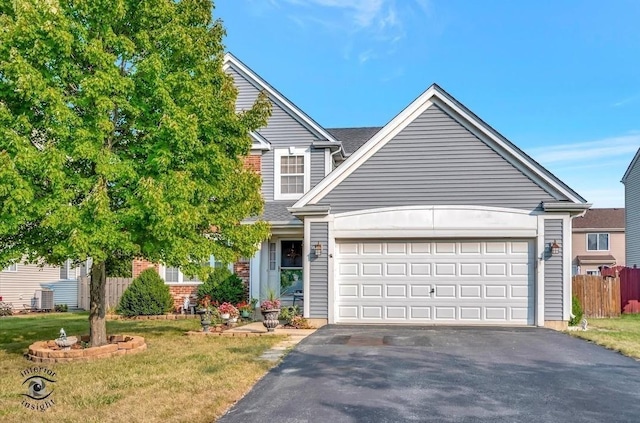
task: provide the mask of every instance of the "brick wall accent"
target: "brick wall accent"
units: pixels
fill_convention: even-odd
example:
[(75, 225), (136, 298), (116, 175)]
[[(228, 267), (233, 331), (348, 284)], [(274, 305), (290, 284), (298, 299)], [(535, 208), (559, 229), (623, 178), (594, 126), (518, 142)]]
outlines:
[(245, 297), (248, 301), (250, 298), (249, 286), (250, 272), (250, 262), (245, 259), (241, 259), (241, 260), (233, 264), (233, 271), (243, 282)]
[(244, 168), (246, 169), (250, 169), (254, 171), (259, 174), (261, 173), (261, 155), (249, 155), (244, 158)]
[(153, 268), (157, 271), (159, 270), (158, 265), (143, 259), (134, 259), (132, 263), (132, 277), (135, 278), (144, 270), (148, 268)]
[(185, 295), (191, 297), (191, 301), (195, 301), (198, 285), (184, 284), (178, 285), (169, 285), (171, 295), (172, 295), (174, 303), (174, 311), (180, 311), (184, 302)]

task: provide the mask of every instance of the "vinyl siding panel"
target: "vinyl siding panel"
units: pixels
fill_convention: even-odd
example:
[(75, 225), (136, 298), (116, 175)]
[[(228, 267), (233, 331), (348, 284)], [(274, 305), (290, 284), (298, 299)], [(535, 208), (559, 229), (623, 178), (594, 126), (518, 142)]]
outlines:
[(411, 123), (323, 198), (319, 202), (330, 204), (334, 213), (393, 206), (424, 205), (475, 205), (516, 208), (530, 210), (538, 208), (541, 201), (551, 201), (555, 198), (516, 168), (495, 151), (434, 104)]
[(320, 149), (312, 148), (310, 156), (310, 187), (313, 187), (324, 178), (325, 166), (325, 149)]
[(545, 320), (563, 320), (563, 259), (562, 246), (564, 245), (563, 238), (563, 223), (562, 219), (546, 219), (544, 225), (544, 240), (545, 246), (550, 244), (556, 241), (561, 247), (561, 253), (553, 256), (549, 252), (545, 252), (544, 276), (544, 314)]
[(626, 239), (626, 265), (630, 267), (636, 266), (640, 267), (640, 160), (638, 160), (630, 171), (625, 182), (625, 223), (626, 229), (625, 233)]
[[(60, 276), (60, 267), (48, 266), (40, 267), (34, 264), (25, 265), (23, 264), (18, 264), (17, 272), (0, 272), (0, 296), (3, 296), (3, 301), (12, 302), (16, 310), (22, 309), (23, 304), (30, 304), (36, 290), (42, 289), (44, 285), (59, 280)], [(54, 302), (56, 302), (55, 293), (54, 295)]]
[[(281, 107), (272, 98), (272, 114), (266, 127), (262, 128), (258, 131), (271, 145), (272, 150), (265, 153), (262, 157), (262, 172), (263, 182), (262, 191), (265, 201), (274, 201), (274, 158), (273, 149), (292, 147), (309, 148), (314, 141), (319, 140), (318, 136), (309, 128)], [(227, 71), (234, 79), (234, 83), (238, 90), (236, 106), (237, 111), (250, 109), (259, 93), (259, 89), (231, 66)], [(311, 187), (320, 180), (318, 170), (322, 168), (322, 176), (324, 176), (324, 152), (321, 148), (311, 152)]]
[(45, 287), (52, 289), (54, 292), (54, 304), (66, 304), (70, 309), (74, 309), (78, 308), (78, 283), (77, 278), (73, 280), (62, 280), (42, 285)]
[(325, 222), (312, 222), (310, 230), (310, 244), (312, 247), (319, 242), (323, 245), (324, 249), (323, 254), (319, 257), (312, 258), (310, 262), (310, 278), (309, 282), (310, 292), (309, 291), (310, 305), (309, 316), (312, 318), (328, 318), (328, 256), (326, 250), (328, 243), (328, 224)]

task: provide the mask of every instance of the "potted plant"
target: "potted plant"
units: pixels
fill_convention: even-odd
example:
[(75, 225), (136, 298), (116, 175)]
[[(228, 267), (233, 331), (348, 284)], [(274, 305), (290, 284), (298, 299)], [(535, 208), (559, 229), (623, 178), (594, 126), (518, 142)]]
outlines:
[(281, 304), (280, 300), (276, 297), (274, 292), (270, 289), (267, 299), (263, 300), (260, 305), (262, 315), (264, 319), (263, 322), (264, 326), (267, 328), (268, 332), (273, 332), (278, 325), (279, 321), (278, 317), (280, 313), (280, 308)]
[(250, 302), (248, 303), (244, 301), (240, 303), (236, 306), (240, 312), (240, 316), (243, 318), (250, 318), (255, 309), (258, 300), (256, 298), (252, 298)]
[(237, 308), (232, 304), (228, 302), (224, 302), (218, 307), (218, 311), (223, 319), (228, 320), (235, 319), (236, 322), (239, 315), (239, 312)]
[(203, 332), (209, 332), (209, 328), (211, 324), (211, 320), (213, 312), (213, 308), (211, 304), (211, 300), (209, 296), (205, 296), (205, 297), (201, 299), (199, 303), (197, 312), (201, 318), (201, 323)]

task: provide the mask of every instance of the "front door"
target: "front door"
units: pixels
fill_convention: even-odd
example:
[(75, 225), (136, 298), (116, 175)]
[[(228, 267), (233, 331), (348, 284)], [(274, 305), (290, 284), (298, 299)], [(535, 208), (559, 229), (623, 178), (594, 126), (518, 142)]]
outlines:
[(303, 244), (302, 240), (282, 239), (280, 243), (280, 297), (285, 302), (291, 301), (293, 304), (293, 294), (297, 291), (303, 291), (303, 285), (302, 277), (303, 273)]

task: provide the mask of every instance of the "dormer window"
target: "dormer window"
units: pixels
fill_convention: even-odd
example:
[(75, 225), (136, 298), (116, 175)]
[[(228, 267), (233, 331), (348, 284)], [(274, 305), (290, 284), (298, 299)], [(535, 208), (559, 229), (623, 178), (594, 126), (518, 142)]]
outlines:
[(299, 199), (303, 194), (309, 190), (310, 169), (310, 153), (309, 149), (304, 149), (292, 147), (286, 149), (278, 149), (274, 151), (275, 156), (274, 183), (274, 200), (292, 200)]

